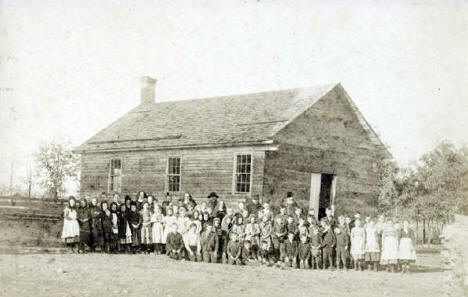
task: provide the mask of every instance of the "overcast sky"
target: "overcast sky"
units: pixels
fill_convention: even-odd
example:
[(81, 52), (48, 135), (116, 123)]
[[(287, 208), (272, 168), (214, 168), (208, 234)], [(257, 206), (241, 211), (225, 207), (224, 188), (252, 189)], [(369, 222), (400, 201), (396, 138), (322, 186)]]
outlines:
[(139, 76), (147, 75), (157, 78), (156, 100), (164, 101), (312, 86), (325, 83), (341, 82), (362, 112), (401, 165), (407, 164), (432, 148), (443, 139), (459, 144), (467, 143), (468, 135), (468, 1), (351, 1), (346, 1), (239, 1), (160, 1), (34, 1), (2, 0), (0, 4), (0, 137), (0, 184), (9, 182), (11, 160), (16, 159), (15, 176), (23, 175), (29, 157), (41, 142), (53, 139), (69, 139), (77, 146), (140, 102)]

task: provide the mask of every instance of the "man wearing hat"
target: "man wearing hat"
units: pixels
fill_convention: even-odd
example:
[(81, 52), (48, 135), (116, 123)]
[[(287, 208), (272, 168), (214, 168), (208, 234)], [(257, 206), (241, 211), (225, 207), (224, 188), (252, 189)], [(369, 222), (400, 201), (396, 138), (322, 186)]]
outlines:
[(292, 192), (288, 192), (287, 195), (287, 197), (285, 201), (286, 214), (289, 215), (294, 215), (296, 207), (298, 206), (296, 202), (293, 197), (293, 193)]
[(212, 210), (216, 208), (218, 202), (217, 200), (219, 197), (215, 192), (211, 192), (208, 196), (208, 203), (207, 203), (209, 207), (211, 207)]
[(259, 196), (260, 195), (256, 194), (252, 196), (251, 200), (247, 205), (247, 209), (250, 215), (251, 214), (257, 214), (260, 209), (261, 209), (261, 205), (259, 203)]

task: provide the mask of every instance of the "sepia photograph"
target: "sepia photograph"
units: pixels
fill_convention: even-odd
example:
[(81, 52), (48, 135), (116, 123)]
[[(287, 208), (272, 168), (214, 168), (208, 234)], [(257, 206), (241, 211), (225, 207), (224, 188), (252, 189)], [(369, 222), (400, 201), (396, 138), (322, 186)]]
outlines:
[(464, 89), (468, 84), (468, 0), (327, 1), (323, 0), (142, 1), (0, 0), (0, 238), (0, 297), (95, 297), (126, 296), (209, 297), (232, 296), (397, 297), (468, 296), (468, 94)]

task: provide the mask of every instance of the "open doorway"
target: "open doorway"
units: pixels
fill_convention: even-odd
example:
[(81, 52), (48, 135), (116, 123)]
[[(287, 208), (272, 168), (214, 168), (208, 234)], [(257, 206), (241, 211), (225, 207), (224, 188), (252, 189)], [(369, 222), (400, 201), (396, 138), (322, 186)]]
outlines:
[(321, 185), (320, 190), (319, 203), (318, 218), (321, 219), (321, 218), (326, 216), (326, 208), (332, 207), (331, 206), (331, 190), (332, 186), (333, 176), (332, 174), (321, 174)]
[(336, 181), (336, 176), (332, 174), (320, 173), (312, 173), (311, 176), (310, 201), (309, 207), (315, 209), (316, 218), (320, 219), (326, 215), (326, 208), (330, 208), (333, 202), (334, 204), (334, 200)]

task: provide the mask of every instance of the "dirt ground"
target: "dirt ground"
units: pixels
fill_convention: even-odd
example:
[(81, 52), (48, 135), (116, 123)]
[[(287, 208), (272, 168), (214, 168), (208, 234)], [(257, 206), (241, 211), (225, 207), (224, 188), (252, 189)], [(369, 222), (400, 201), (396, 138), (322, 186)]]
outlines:
[(0, 254), (0, 296), (171, 296), (269, 296), (341, 296), (345, 297), (358, 296), (364, 297), (389, 296), (442, 296), (443, 272), (440, 253), (419, 254), (418, 264), (413, 269), (413, 273), (409, 275), (367, 272), (316, 271), (310, 270), (282, 269), (270, 267), (232, 266), (224, 265), (174, 261), (163, 256), (147, 255), (71, 254)]

